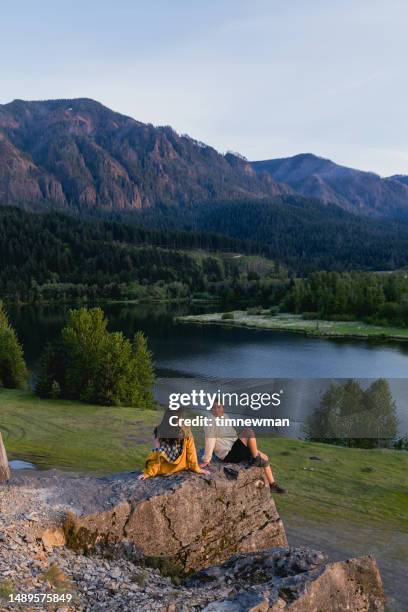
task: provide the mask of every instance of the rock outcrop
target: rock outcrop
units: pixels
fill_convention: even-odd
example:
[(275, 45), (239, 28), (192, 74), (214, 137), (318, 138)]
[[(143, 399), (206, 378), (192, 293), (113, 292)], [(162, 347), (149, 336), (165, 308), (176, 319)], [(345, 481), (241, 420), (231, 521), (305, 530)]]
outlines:
[(323, 553), (300, 548), (296, 549), (279, 548), (261, 552), (235, 556), (222, 565), (209, 568), (200, 572), (188, 579), (187, 585), (197, 589), (211, 586), (218, 593), (230, 589), (229, 596), (211, 602), (203, 609), (207, 612), (233, 612), (250, 611), (257, 612), (285, 610), (296, 612), (331, 612), (347, 610), (366, 612), (383, 611), (385, 602), (381, 578), (375, 559), (366, 557), (341, 562), (329, 563)]
[(115, 478), (110, 484), (101, 484), (78, 514), (70, 513), (64, 526), (68, 545), (75, 549), (85, 551), (100, 550), (107, 547), (112, 550), (117, 544), (124, 543), (135, 559), (158, 564), (173, 572), (189, 573), (224, 561), (238, 552), (249, 552), (287, 545), (284, 527), (269, 491), (264, 485), (260, 468), (240, 469), (235, 466), (222, 465), (215, 468), (210, 477), (186, 473), (169, 478), (159, 478), (142, 482), (130, 477)]
[[(58, 471), (14, 473), (11, 482), (0, 494), (0, 568), (21, 592), (35, 588), (35, 592), (53, 592), (60, 587), (52, 581), (57, 570), (77, 592), (74, 609), (83, 612), (91, 610), (153, 610), (171, 612), (257, 612), (285, 610), (295, 612), (383, 612), (384, 594), (380, 575), (374, 558), (366, 557), (331, 563), (325, 554), (306, 548), (287, 548), (285, 532), (272, 498), (263, 486), (260, 469), (222, 465), (213, 465), (210, 477), (186, 473), (173, 477), (138, 481), (135, 474), (121, 474), (106, 478), (64, 473)], [(69, 516), (65, 523), (65, 535), (59, 531), (68, 510)], [(3, 609), (12, 611), (14, 603)], [(64, 546), (66, 536), (69, 547)]]

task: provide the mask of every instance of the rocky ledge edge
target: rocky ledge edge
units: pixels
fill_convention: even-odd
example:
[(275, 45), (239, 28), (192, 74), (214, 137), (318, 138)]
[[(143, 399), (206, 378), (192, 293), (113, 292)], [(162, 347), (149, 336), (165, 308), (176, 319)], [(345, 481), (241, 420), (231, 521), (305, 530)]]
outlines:
[[(10, 483), (2, 486), (0, 500), (0, 571), (4, 580), (31, 578), (32, 590), (44, 589), (44, 579), (49, 590), (71, 589), (75, 596), (75, 604), (61, 609), (85, 611), (141, 609), (180, 612), (204, 610), (208, 612), (257, 612), (283, 610), (300, 612), (383, 611), (385, 599), (380, 574), (374, 559), (369, 556), (330, 564), (323, 553), (309, 549), (288, 547), (284, 527), (268, 489), (264, 486), (261, 469), (227, 465), (213, 466), (210, 477), (186, 473), (173, 477), (138, 481), (135, 474), (119, 474), (105, 479), (57, 472), (13, 473)], [(56, 585), (49, 568), (58, 568), (65, 580), (65, 586)], [(4, 610), (19, 609), (5, 605)]]

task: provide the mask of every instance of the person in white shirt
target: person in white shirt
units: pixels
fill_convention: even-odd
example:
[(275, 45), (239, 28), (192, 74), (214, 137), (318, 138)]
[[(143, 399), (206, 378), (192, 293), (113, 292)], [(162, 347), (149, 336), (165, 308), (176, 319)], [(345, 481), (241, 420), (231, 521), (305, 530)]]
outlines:
[(213, 454), (222, 461), (228, 463), (239, 463), (242, 461), (246, 461), (255, 466), (262, 467), (264, 471), (265, 481), (269, 486), (272, 493), (283, 493), (286, 491), (276, 483), (269, 462), (268, 456), (264, 453), (258, 450), (256, 438), (252, 429), (246, 429), (241, 432), (239, 436), (234, 428), (228, 425), (217, 425), (215, 418), (224, 416), (224, 405), (215, 402), (211, 410), (213, 417), (212, 424), (205, 427), (205, 446), (204, 455), (199, 467), (204, 468), (210, 464)]

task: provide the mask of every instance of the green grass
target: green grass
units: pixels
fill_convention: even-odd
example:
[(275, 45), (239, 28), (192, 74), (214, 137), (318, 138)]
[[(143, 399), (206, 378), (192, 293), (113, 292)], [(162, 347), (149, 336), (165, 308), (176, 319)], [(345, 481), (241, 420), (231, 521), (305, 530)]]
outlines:
[[(302, 319), (301, 315), (282, 314), (271, 316), (265, 313), (257, 315), (251, 315), (244, 311), (234, 311), (234, 318), (229, 320), (227, 324), (233, 326), (254, 328), (281, 331), (288, 331), (302, 333), (313, 336), (324, 337), (347, 337), (381, 339), (408, 340), (408, 328), (390, 327), (371, 325), (358, 321), (343, 322), (339, 321), (311, 320)], [(213, 314), (194, 315), (178, 317), (177, 321), (192, 323), (226, 325), (222, 317), (223, 313), (211, 313)]]
[(276, 274), (274, 261), (258, 255), (246, 255), (238, 253), (212, 252), (197, 249), (195, 250), (184, 250), (184, 252), (193, 257), (198, 261), (201, 261), (209, 256), (222, 262), (229, 261), (233, 261), (241, 272), (255, 271), (261, 276), (267, 275), (274, 276), (279, 276), (286, 273), (286, 268), (280, 263), (280, 274)]
[[(368, 450), (345, 448), (327, 444), (310, 443), (298, 440), (261, 438), (258, 446), (268, 453), (276, 479), (287, 488), (287, 495), (276, 496), (277, 505), (283, 516), (295, 513), (314, 520), (317, 516), (323, 521), (349, 521), (365, 523), (373, 521), (384, 523), (389, 528), (393, 528), (408, 532), (408, 452), (383, 449)], [(311, 460), (310, 456), (319, 456), (321, 461)]]
[(131, 470), (141, 466), (146, 453), (151, 447), (152, 431), (160, 416), (158, 412), (125, 407), (103, 407), (59, 400), (41, 400), (29, 392), (0, 390), (0, 428), (9, 457), (30, 461), (42, 468), (54, 467), (68, 470), (91, 471), (102, 474), (123, 470)]
[[(374, 521), (388, 527), (408, 532), (408, 453), (403, 451), (350, 449), (283, 438), (259, 438), (259, 448), (269, 454), (276, 478), (288, 490), (286, 495), (276, 497), (278, 508), (284, 517), (292, 515), (328, 522), (351, 521), (361, 524)], [(0, 427), (9, 457), (32, 461), (42, 468), (51, 467), (102, 474), (141, 468), (146, 454), (150, 449), (152, 429), (161, 417), (159, 411), (144, 411), (133, 408), (108, 408), (65, 401), (40, 400), (29, 392), (1, 390), (0, 395)], [(314, 455), (320, 457), (321, 461), (309, 460)], [(197, 433), (197, 440), (203, 437)]]

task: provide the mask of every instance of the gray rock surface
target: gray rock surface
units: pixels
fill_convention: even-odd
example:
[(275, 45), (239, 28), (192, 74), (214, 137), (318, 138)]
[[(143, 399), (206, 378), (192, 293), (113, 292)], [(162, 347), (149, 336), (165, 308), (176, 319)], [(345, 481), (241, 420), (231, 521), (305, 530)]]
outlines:
[(188, 579), (186, 585), (197, 589), (211, 586), (216, 591), (231, 587), (231, 593), (229, 597), (212, 602), (203, 609), (207, 612), (275, 611), (288, 610), (299, 612), (330, 612), (350, 610), (354, 612), (383, 611), (385, 600), (380, 573), (373, 558), (367, 557), (340, 562), (327, 563), (327, 559), (323, 553), (306, 549), (275, 548), (271, 550), (234, 556), (222, 565), (203, 570)]
[[(254, 612), (286, 610), (293, 612), (383, 612), (384, 596), (380, 576), (374, 559), (367, 557), (328, 564), (325, 554), (306, 548), (289, 548), (277, 545), (267, 550), (247, 552), (248, 541), (265, 549), (267, 545), (260, 537), (270, 533), (258, 517), (263, 516), (266, 522), (270, 515), (275, 530), (281, 524), (269, 494), (259, 483), (259, 470), (238, 470), (233, 466), (226, 472), (218, 465), (210, 477), (184, 474), (174, 478), (160, 478), (145, 482), (137, 481), (135, 474), (122, 474), (106, 479), (55, 471), (41, 472), (13, 472), (10, 484), (0, 487), (0, 609), (5, 611), (27, 611), (27, 605), (7, 602), (7, 593), (72, 593), (72, 602), (58, 604), (59, 609), (69, 612), (127, 612), (131, 610), (171, 612)], [(215, 550), (217, 537), (223, 554), (228, 554), (223, 537), (236, 536), (240, 517), (250, 509), (258, 535), (251, 540), (250, 516), (243, 516), (244, 539), (235, 543), (246, 551), (231, 556), (223, 563), (216, 562), (182, 580), (180, 575), (166, 576), (156, 567), (151, 567), (148, 556), (132, 554), (136, 545), (129, 539), (114, 537), (108, 558), (103, 547), (88, 544), (101, 536), (90, 530), (89, 516), (105, 515), (101, 526), (109, 527), (108, 516), (114, 533), (118, 524), (113, 509), (132, 502), (135, 514), (128, 516), (128, 525), (139, 516), (146, 522), (140, 524), (149, 546), (154, 544), (167, 555), (160, 530), (164, 506), (177, 501), (164, 534), (164, 543), (173, 542), (175, 525), (187, 543), (186, 549), (181, 548), (182, 569), (189, 569), (185, 561), (203, 563), (205, 549), (192, 536), (200, 525), (197, 517), (186, 518), (182, 501), (186, 493), (202, 495), (201, 504), (211, 502), (202, 510), (188, 499), (193, 512), (199, 512), (199, 519), (210, 523), (210, 551)], [(61, 528), (68, 512), (75, 512), (75, 521), (85, 521), (84, 533), (93, 538), (83, 549), (64, 547)], [(208, 511), (209, 506), (220, 512), (222, 530), (216, 530)], [(283, 539), (284, 531), (271, 532)], [(45, 611), (51, 608), (39, 605), (36, 609)]]
[(89, 491), (87, 504), (82, 504), (80, 513), (70, 513), (64, 526), (68, 545), (77, 550), (87, 551), (97, 548), (101, 550), (107, 546), (111, 552), (113, 544), (125, 543), (135, 559), (156, 563), (172, 572), (188, 573), (222, 561), (239, 552), (249, 552), (287, 544), (284, 528), (269, 490), (264, 484), (261, 468), (240, 469), (235, 466), (215, 465), (211, 476), (183, 473), (170, 478), (164, 477), (141, 482), (126, 476), (96, 485), (93, 491)]

